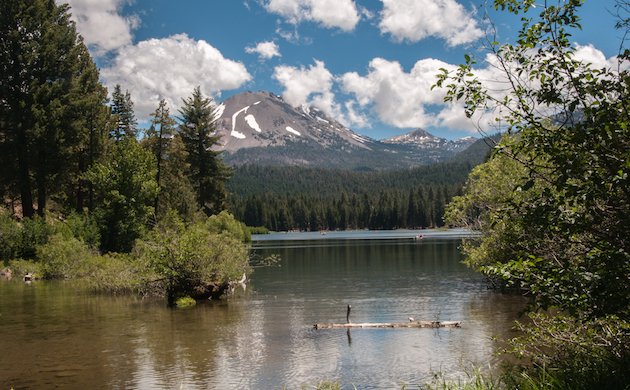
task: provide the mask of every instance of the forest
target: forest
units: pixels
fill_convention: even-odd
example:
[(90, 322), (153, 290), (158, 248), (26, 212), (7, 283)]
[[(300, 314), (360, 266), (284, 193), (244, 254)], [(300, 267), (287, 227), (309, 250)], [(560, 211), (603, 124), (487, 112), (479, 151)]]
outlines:
[(443, 214), (446, 205), (454, 195), (458, 195), (472, 166), (470, 161), (459, 162), (453, 161), (405, 170), (360, 172), (354, 171), (297, 167), (263, 167), (250, 165), (235, 168), (233, 175), (227, 184), (230, 211), (240, 220), (251, 226), (263, 226), (273, 231), (305, 230), (383, 229), (440, 227), (444, 225)]
[[(2, 2), (0, 12), (0, 193), (4, 207), (0, 212), (0, 257), (14, 270), (36, 270), (36, 278), (88, 278), (97, 290), (153, 292), (167, 296), (170, 302), (188, 296), (203, 296), (248, 272), (248, 255), (245, 243), (250, 237), (243, 225), (225, 212), (226, 198), (225, 184), (230, 172), (212, 147), (218, 140), (214, 133), (215, 104), (197, 88), (181, 102), (176, 121), (165, 101), (160, 101), (152, 115), (150, 128), (143, 130), (138, 127), (130, 93), (116, 84), (109, 101), (107, 89), (99, 81), (99, 72), (70, 16), (68, 5), (58, 5), (52, 0)], [(195, 248), (199, 242), (208, 242), (206, 246)]]
[(224, 164), (214, 147), (214, 103), (196, 87), (173, 115), (164, 100), (156, 106), (149, 128), (141, 132), (134, 115), (132, 98), (123, 86), (115, 86), (109, 102), (107, 89), (100, 83), (98, 69), (70, 19), (68, 6), (49, 0), (3, 1), (0, 8), (0, 193), (4, 206), (0, 213), (0, 257), (10, 269), (34, 271), (40, 277), (51, 279), (89, 278), (96, 290), (117, 293), (126, 291), (167, 296), (170, 305), (183, 298), (205, 298), (251, 272), (246, 242), (251, 238), (245, 224), (283, 230), (460, 226), (482, 233), (463, 243), (466, 265), (482, 273), (496, 289), (532, 297), (527, 320), (519, 322), (518, 336), (506, 341), (505, 350), (515, 363), (501, 375), (501, 384), (487, 388), (628, 388), (630, 377), (630, 120), (630, 51), (624, 45), (630, 28), (629, 1), (617, 0), (617, 27), (623, 36), (615, 66), (600, 69), (578, 59), (570, 32), (580, 29), (580, 0), (546, 2), (541, 8), (532, 0), (493, 0), (493, 6), (523, 19), (515, 43), (487, 42), (490, 53), (503, 78), (501, 90), (488, 88), (477, 72), (475, 56), (469, 54), (458, 68), (441, 70), (434, 87), (447, 89), (446, 101), (460, 103), (469, 118), (482, 111), (501, 114), (506, 133), (487, 161), (480, 165), (457, 161), (397, 172), (353, 172), (246, 166), (234, 170)]

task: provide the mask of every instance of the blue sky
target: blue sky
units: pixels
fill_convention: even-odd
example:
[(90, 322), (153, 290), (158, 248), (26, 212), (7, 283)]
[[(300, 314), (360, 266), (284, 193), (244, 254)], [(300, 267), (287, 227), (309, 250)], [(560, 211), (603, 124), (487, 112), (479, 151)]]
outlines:
[[(200, 85), (203, 92), (219, 101), (244, 90), (266, 90), (277, 94), (293, 105), (309, 104), (316, 106), (360, 133), (378, 139), (387, 138), (422, 127), (436, 135), (451, 139), (477, 134), (475, 123), (465, 118), (461, 107), (442, 104), (443, 92), (430, 90), (438, 67), (451, 67), (462, 62), (464, 53), (472, 53), (482, 60), (486, 54), (481, 45), (489, 23), (483, 17), (487, 14), (495, 25), (501, 41), (513, 41), (520, 24), (518, 18), (486, 9), (481, 1), (451, 0), (160, 0), (69, 0), (79, 31), (84, 37), (100, 68), (103, 81), (110, 89), (118, 82), (132, 94), (138, 116), (142, 121), (156, 107), (159, 98), (166, 98), (175, 114), (183, 96), (187, 97), (195, 86)], [(594, 64), (606, 65), (618, 51), (620, 33), (614, 30), (614, 0), (586, 0), (581, 13), (584, 30), (573, 35), (581, 56)], [(492, 72), (487, 68), (487, 77), (492, 78)]]

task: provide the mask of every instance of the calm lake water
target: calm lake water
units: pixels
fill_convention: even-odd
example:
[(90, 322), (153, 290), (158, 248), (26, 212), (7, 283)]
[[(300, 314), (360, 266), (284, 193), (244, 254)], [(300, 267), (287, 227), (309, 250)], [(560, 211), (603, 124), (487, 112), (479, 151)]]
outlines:
[[(313, 385), (322, 380), (338, 380), (347, 388), (399, 388), (404, 384), (412, 388), (430, 381), (433, 373), (440, 372), (456, 377), (472, 364), (486, 366), (495, 361), (493, 336), (510, 336), (511, 326), (526, 302), (520, 297), (502, 295), (487, 290), (481, 278), (461, 264), (462, 257), (458, 249), (462, 232), (423, 231), (424, 240), (411, 239), (417, 232), (367, 232), (316, 234), (280, 234), (257, 237), (253, 250), (255, 257), (278, 253), (282, 260), (275, 266), (256, 268), (247, 290), (224, 301), (207, 302), (187, 310), (168, 309), (162, 300), (141, 300), (128, 297), (95, 296), (66, 282), (38, 282), (28, 285), (13, 281), (0, 284), (0, 388), (129, 388), (290, 389)], [(464, 323), (461, 329), (383, 329), (315, 330), (311, 327), (318, 322), (345, 322), (346, 304), (352, 304), (352, 322), (406, 322), (408, 317), (426, 320), (460, 320)]]

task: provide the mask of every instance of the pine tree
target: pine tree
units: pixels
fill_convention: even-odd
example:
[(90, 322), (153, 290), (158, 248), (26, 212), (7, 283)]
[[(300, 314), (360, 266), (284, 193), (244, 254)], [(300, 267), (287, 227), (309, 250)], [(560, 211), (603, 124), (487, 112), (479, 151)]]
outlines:
[(222, 161), (219, 156), (220, 152), (213, 150), (220, 138), (216, 134), (216, 128), (215, 124), (216, 110), (212, 100), (203, 96), (198, 86), (189, 98), (183, 100), (184, 106), (180, 109), (181, 121), (179, 132), (188, 153), (189, 177), (197, 193), (197, 198), (200, 208), (207, 214), (215, 214), (224, 209), (227, 195), (225, 184), (231, 173), (230, 169)]
[(128, 90), (123, 93), (121, 86), (117, 83), (112, 94), (112, 114), (114, 117), (116, 124), (110, 135), (114, 140), (119, 141), (125, 138), (136, 138), (136, 127), (137, 123), (133, 109), (133, 102), (130, 94)]
[(83, 138), (80, 133), (87, 128), (79, 123), (69, 123), (69, 118), (87, 115), (85, 104), (75, 104), (78, 100), (91, 94), (97, 97), (88, 106), (96, 109), (100, 105), (98, 78), (88, 77), (82, 81), (76, 80), (95, 70), (70, 18), (67, 5), (57, 6), (53, 0), (15, 0), (2, 2), (0, 6), (0, 103), (0, 165), (6, 168), (4, 180), (6, 187), (20, 193), (23, 215), (29, 217), (34, 215), (33, 199), (36, 194), (39, 214), (44, 215), (49, 195), (62, 192), (73, 164), (67, 164), (68, 159), (73, 156)]
[(155, 213), (159, 214), (160, 193), (163, 189), (161, 177), (162, 173), (162, 164), (165, 157), (174, 134), (176, 122), (171, 116), (166, 101), (162, 98), (156, 110), (152, 115), (152, 123), (151, 127), (147, 133), (147, 141), (155, 157), (157, 166), (156, 179), (157, 184), (160, 191), (156, 197), (154, 205)]

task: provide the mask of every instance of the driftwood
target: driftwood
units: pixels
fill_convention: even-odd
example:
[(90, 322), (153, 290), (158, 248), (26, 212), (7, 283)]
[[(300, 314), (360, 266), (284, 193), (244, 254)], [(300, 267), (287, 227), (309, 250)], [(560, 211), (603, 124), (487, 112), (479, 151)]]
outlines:
[(362, 328), (461, 328), (461, 321), (410, 321), (403, 323), (344, 323), (346, 324), (338, 323), (319, 323), (314, 325), (314, 329), (339, 329)]

